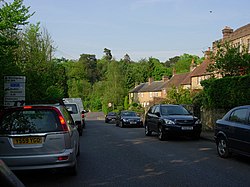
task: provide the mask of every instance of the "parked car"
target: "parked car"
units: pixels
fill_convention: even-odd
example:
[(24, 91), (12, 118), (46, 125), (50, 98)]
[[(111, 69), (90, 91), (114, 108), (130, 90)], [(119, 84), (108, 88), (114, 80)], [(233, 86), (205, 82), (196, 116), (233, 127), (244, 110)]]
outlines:
[(71, 115), (74, 121), (77, 126), (78, 131), (80, 136), (82, 136), (83, 132), (83, 127), (84, 129), (85, 122), (82, 118), (82, 114), (83, 116), (84, 114), (83, 110), (81, 113), (79, 106), (78, 107), (77, 103), (65, 103), (65, 105), (67, 109)]
[(223, 118), (216, 121), (215, 130), (215, 143), (216, 141), (218, 155), (223, 158), (226, 158), (230, 156), (232, 152), (245, 155), (250, 156), (250, 105), (246, 105), (248, 106), (243, 106), (235, 107), (225, 114)]
[(105, 123), (114, 122), (115, 122), (117, 118), (117, 114), (114, 112), (110, 112), (106, 115), (105, 116)]
[(129, 127), (143, 127), (143, 123), (141, 119), (137, 114), (137, 113), (133, 111), (129, 111), (125, 110), (127, 111), (121, 111), (117, 118), (116, 122), (116, 126), (125, 127), (125, 126), (127, 127), (131, 126)]
[[(66, 104), (67, 103), (73, 103), (77, 104), (78, 108), (80, 112), (79, 112), (81, 115), (82, 124), (82, 128), (85, 128), (86, 124), (85, 119), (85, 113), (88, 113), (88, 110), (85, 110), (83, 106), (83, 103), (81, 98), (63, 98), (63, 102)], [(80, 136), (82, 134), (81, 132)]]
[(149, 136), (153, 133), (151, 132), (156, 132), (158, 135), (159, 140), (164, 140), (168, 138), (169, 136), (174, 135), (186, 135), (194, 137), (194, 138), (199, 140), (202, 127), (201, 121), (182, 106), (181, 105), (163, 104), (156, 104), (158, 105), (151, 106), (147, 112), (145, 116), (144, 126), (145, 128), (145, 136)]
[(11, 170), (47, 169), (66, 168), (69, 173), (73, 175), (77, 175), (77, 157), (80, 153), (79, 134), (76, 126), (71, 116), (65, 107), (65, 106), (58, 104), (49, 105), (35, 105), (11, 108), (5, 109), (0, 112), (0, 157)]

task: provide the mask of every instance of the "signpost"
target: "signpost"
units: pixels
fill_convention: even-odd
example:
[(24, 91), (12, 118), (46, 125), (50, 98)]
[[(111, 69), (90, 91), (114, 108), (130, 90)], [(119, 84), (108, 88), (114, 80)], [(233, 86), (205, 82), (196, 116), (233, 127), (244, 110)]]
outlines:
[(26, 77), (24, 76), (5, 76), (4, 79), (4, 94), (5, 92), (4, 101), (4, 106), (21, 106), (25, 101), (25, 85)]

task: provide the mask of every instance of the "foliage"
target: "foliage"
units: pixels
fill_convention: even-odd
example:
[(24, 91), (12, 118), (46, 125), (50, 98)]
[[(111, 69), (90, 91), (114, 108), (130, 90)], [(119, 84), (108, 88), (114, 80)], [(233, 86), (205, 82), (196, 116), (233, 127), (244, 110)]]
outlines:
[(112, 104), (114, 107), (123, 106), (123, 98), (125, 97), (126, 93), (124, 89), (125, 82), (123, 73), (123, 69), (121, 68), (120, 64), (115, 61), (110, 61), (112, 62), (108, 65), (108, 69), (106, 73), (106, 80), (104, 85), (105, 89), (103, 96), (103, 103), (104, 105), (108, 105), (108, 103), (112, 103)]
[(181, 55), (179, 59), (173, 66), (174, 69), (175, 67), (176, 73), (180, 74), (181, 73), (191, 72), (190, 71), (190, 66), (193, 58), (196, 65), (200, 64), (203, 60), (203, 58), (199, 58), (198, 56), (194, 55), (186, 54), (182, 54), (184, 55)]
[(221, 79), (211, 79), (202, 81), (201, 83), (204, 88), (204, 94), (203, 105), (208, 108), (224, 108), (226, 109), (236, 107), (234, 106), (245, 105), (250, 104), (250, 75), (244, 75), (246, 76), (225, 77)]
[(128, 96), (125, 96), (124, 103), (124, 109), (127, 110), (129, 106)]
[(248, 48), (245, 46), (240, 45), (236, 46), (228, 42), (222, 43), (219, 42), (217, 46), (217, 50), (216, 54), (214, 54), (213, 58), (215, 62), (215, 63), (210, 65), (210, 71), (215, 71), (219, 72), (224, 76), (236, 76), (248, 74), (250, 73), (250, 55), (248, 52)]
[(92, 84), (93, 84), (98, 80), (97, 65), (97, 60), (95, 55), (87, 54), (82, 54), (80, 57), (79, 61), (77, 63), (81, 64), (80, 65), (80, 68), (77, 70), (81, 71), (79, 73)]
[(176, 56), (172, 58), (168, 58), (170, 59), (165, 62), (165, 66), (169, 68), (173, 66), (175, 65), (173, 64), (175, 64), (179, 61), (180, 57), (181, 56)]
[(20, 68), (22, 72), (26, 77), (26, 100), (28, 101), (54, 99), (58, 99), (63, 98), (67, 89), (65, 87), (66, 82), (65, 71), (64, 67), (55, 61), (52, 60), (52, 54), (53, 48), (52, 46), (53, 42), (50, 36), (46, 30), (41, 31), (39, 23), (35, 25), (31, 24), (25, 28), (23, 32), (19, 34), (20, 39), (19, 46), (17, 50), (17, 63)]
[(173, 104), (191, 104), (192, 102), (190, 91), (190, 90), (182, 88), (182, 87), (177, 88), (173, 87), (172, 87), (167, 93), (166, 103)]
[(0, 102), (2, 105), (4, 96), (3, 87), (3, 76), (8, 75), (21, 75), (21, 72), (19, 68), (16, 64), (16, 50), (18, 46), (19, 42), (19, 38), (18, 31), (22, 29), (21, 28), (22, 26), (27, 24), (29, 18), (34, 14), (29, 14), (29, 7), (25, 7), (22, 0), (14, 0), (13, 3), (7, 3), (3, 1), (0, 1), (1, 8), (0, 11), (0, 57), (1, 61), (0, 66), (0, 75), (2, 76), (0, 79)]
[(107, 48), (104, 48), (104, 52), (105, 54), (104, 58), (109, 61), (111, 61), (112, 57), (111, 50)]

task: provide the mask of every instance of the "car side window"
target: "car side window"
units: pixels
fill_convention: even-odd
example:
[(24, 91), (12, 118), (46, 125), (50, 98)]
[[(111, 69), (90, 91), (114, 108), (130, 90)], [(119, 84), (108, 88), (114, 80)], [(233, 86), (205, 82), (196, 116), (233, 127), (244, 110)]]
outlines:
[(247, 123), (250, 127), (250, 113), (248, 113), (248, 123)]
[(159, 114), (160, 112), (160, 107), (158, 106), (156, 106), (154, 113), (155, 114)]
[(247, 115), (247, 111), (249, 110), (242, 108), (244, 109), (238, 109), (232, 112), (229, 118), (229, 121), (237, 122), (242, 123), (246, 123), (247, 121), (247, 117), (246, 119)]
[(71, 116), (67, 110), (68, 109), (63, 108), (63, 115), (64, 115), (67, 122), (67, 124), (69, 124), (71, 126), (75, 125), (74, 124), (74, 122)]
[(153, 113), (155, 106), (154, 106), (150, 107), (150, 108), (148, 112), (149, 114), (153, 114)]

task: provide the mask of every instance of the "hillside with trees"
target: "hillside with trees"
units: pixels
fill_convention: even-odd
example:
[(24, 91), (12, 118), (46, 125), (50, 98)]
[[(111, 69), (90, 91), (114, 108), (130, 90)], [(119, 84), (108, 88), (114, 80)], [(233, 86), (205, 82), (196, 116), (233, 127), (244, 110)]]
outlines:
[[(111, 49), (103, 48), (103, 58), (97, 59), (95, 54), (89, 54), (81, 53), (79, 59), (67, 59), (63, 58), (59, 59), (54, 57), (54, 53), (56, 49), (52, 38), (46, 28), (41, 28), (40, 23), (32, 24), (29, 23), (29, 19), (34, 13), (29, 12), (29, 7), (24, 6), (22, 0), (14, 0), (12, 3), (0, 2), (1, 7), (0, 12), (0, 57), (1, 61), (0, 73), (1, 77), (0, 82), (0, 105), (2, 106), (4, 102), (4, 76), (17, 75), (26, 76), (26, 103), (39, 102), (50, 100), (61, 99), (65, 97), (78, 97), (82, 98), (85, 107), (92, 111), (108, 111), (108, 103), (113, 103), (112, 110), (120, 110), (128, 107), (128, 93), (134, 86), (147, 81), (150, 76), (156, 80), (161, 80), (163, 76), (171, 77), (174, 69), (178, 73), (190, 72), (190, 65), (193, 58), (196, 65), (200, 64), (204, 59), (195, 55), (185, 54), (170, 58), (164, 62), (160, 62), (157, 58), (151, 57), (142, 59), (138, 61), (133, 61), (128, 54), (124, 54), (124, 58), (117, 60), (113, 57)], [(210, 67), (212, 71), (221, 71), (225, 72), (225, 76), (235, 76), (243, 74), (249, 74), (249, 53), (239, 53), (239, 50), (229, 46), (223, 46), (214, 58), (216, 59), (217, 63)], [(201, 104), (201, 97), (211, 98), (206, 92), (194, 97), (185, 90), (177, 91), (173, 89), (166, 100), (177, 103), (188, 104), (195, 102)], [(204, 83), (204, 87), (209, 87), (208, 83)], [(243, 84), (247, 85), (247, 81)], [(209, 99), (202, 99), (206, 101)]]

